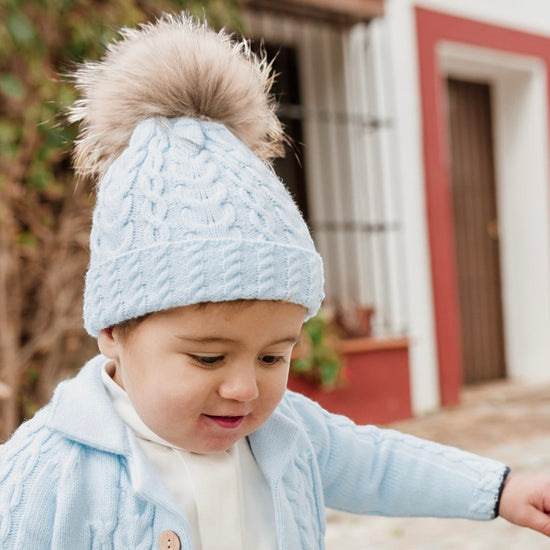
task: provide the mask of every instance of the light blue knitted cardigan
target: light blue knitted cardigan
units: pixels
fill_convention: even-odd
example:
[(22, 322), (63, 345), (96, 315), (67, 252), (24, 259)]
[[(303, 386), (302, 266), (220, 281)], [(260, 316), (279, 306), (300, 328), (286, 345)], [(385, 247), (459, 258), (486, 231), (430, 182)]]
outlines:
[[(189, 529), (174, 499), (142, 452), (133, 434), (117, 415), (101, 381), (100, 370), (106, 358), (98, 356), (87, 364), (76, 378), (60, 384), (50, 404), (25, 423), (0, 450), (0, 549), (5, 550), (19, 549), (46, 550), (113, 548), (119, 550), (155, 549), (160, 532), (171, 530), (179, 535), (183, 549), (191, 549)], [(325, 506), (356, 513), (401, 516), (428, 516), (488, 519), (493, 517), (506, 467), (492, 460), (388, 430), (382, 430), (372, 426), (358, 427), (344, 417), (331, 415), (301, 395), (288, 392), (270, 419), (249, 438), (252, 451), (270, 485), (275, 505), (277, 536), (280, 550), (319, 550), (324, 548)]]

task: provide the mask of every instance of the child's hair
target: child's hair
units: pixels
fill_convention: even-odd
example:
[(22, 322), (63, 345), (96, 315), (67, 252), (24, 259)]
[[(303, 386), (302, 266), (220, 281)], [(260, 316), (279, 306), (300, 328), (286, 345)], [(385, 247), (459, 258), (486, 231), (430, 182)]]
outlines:
[[(124, 341), (128, 340), (130, 335), (141, 323), (154, 314), (155, 313), (148, 313), (138, 317), (132, 318), (121, 322), (114, 326), (108, 328), (117, 331), (119, 337)], [(246, 307), (252, 303), (250, 300), (233, 300), (231, 301), (225, 302), (233, 307), (238, 308)], [(206, 307), (209, 303), (204, 302), (194, 305), (199, 309)]]
[(254, 55), (247, 41), (235, 41), (224, 32), (217, 33), (184, 14), (177, 16), (165, 16), (136, 30), (122, 29), (121, 40), (110, 46), (101, 62), (84, 64), (75, 74), (76, 84), (82, 95), (73, 107), (71, 118), (82, 126), (75, 150), (77, 172), (98, 177), (98, 191), (90, 242), (91, 256), (85, 287), (84, 320), (88, 332), (95, 336), (103, 329), (153, 312), (185, 305), (246, 299), (285, 300), (305, 306), (308, 318), (316, 313), (323, 298), (323, 267), (306, 225), (288, 191), (272, 171), (270, 160), (281, 153), (284, 136), (269, 92), (272, 81), (271, 69), (265, 58)]

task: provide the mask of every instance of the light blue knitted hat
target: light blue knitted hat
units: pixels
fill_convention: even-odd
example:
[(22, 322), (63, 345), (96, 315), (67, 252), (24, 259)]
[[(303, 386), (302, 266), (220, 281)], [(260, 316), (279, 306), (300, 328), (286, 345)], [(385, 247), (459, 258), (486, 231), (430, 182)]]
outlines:
[[(102, 63), (85, 65), (76, 76), (84, 97), (73, 110), (73, 120), (81, 120), (84, 129), (77, 147), (77, 166), (81, 172), (101, 175), (90, 240), (90, 262), (85, 284), (84, 320), (87, 331), (96, 337), (102, 329), (148, 313), (191, 304), (248, 299), (287, 301), (305, 306), (309, 318), (317, 312), (323, 298), (323, 266), (306, 225), (293, 199), (266, 161), (280, 147), (281, 132), (270, 101), (268, 67), (250, 53), (246, 43), (234, 44), (225, 33), (217, 34), (181, 15), (179, 18), (165, 17), (136, 31), (123, 31), (124, 39), (111, 47)], [(250, 94), (262, 97), (258, 107), (245, 102)], [(181, 61), (189, 55), (195, 62)], [(184, 98), (185, 105), (173, 106)], [(217, 108), (223, 115), (211, 115)]]

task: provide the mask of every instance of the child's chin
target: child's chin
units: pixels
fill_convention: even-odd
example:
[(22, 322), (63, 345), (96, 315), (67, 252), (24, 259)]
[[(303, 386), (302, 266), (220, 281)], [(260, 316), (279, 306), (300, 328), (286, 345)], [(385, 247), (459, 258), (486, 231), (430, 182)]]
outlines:
[(194, 449), (190, 449), (190, 453), (191, 452), (198, 454), (211, 454), (220, 453), (229, 450), (236, 441), (229, 444), (219, 445), (208, 445), (198, 446)]
[(234, 433), (233, 437), (216, 438), (212, 438), (202, 441), (197, 441), (185, 447), (186, 450), (198, 454), (212, 454), (226, 451), (232, 447), (241, 437)]

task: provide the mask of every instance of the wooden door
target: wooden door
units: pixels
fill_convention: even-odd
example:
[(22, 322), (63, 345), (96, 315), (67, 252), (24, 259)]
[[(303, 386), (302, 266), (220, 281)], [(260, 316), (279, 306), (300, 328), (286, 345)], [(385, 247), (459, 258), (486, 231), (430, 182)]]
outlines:
[(461, 331), (462, 335), (464, 383), (470, 384), (504, 377), (506, 372), (504, 347), (499, 250), (499, 231), (497, 211), (493, 148), (491, 110), (491, 87), (487, 84), (448, 79), (447, 83), (452, 197), (455, 228), (455, 242), (458, 277)]

